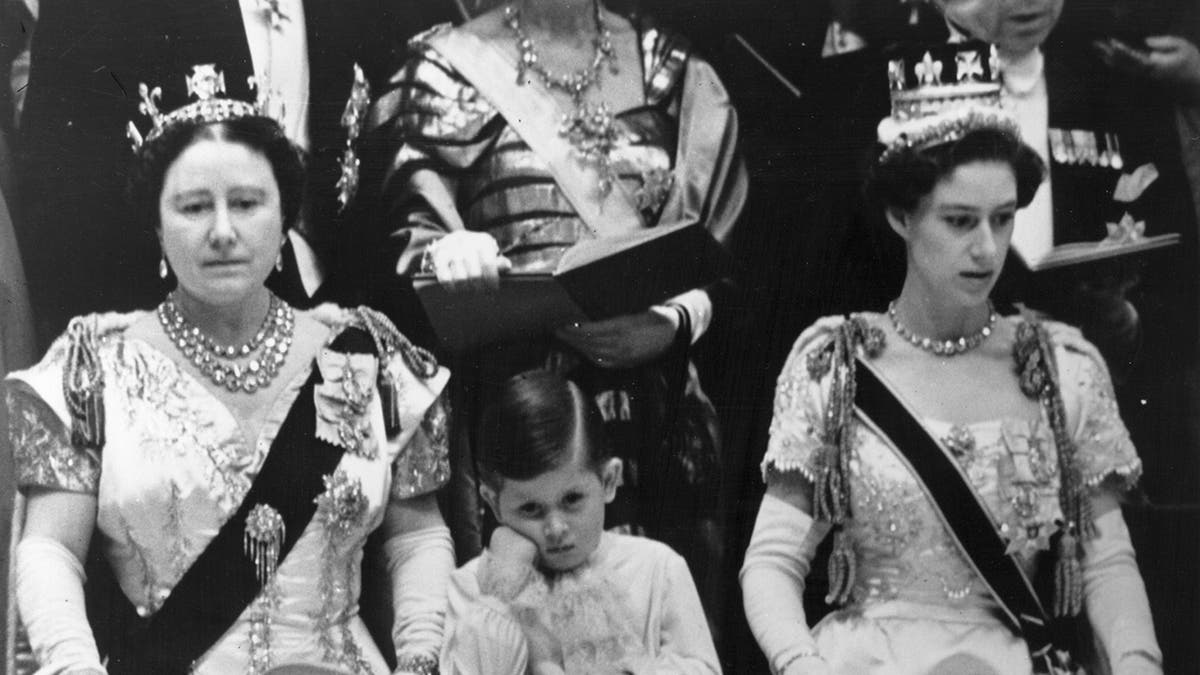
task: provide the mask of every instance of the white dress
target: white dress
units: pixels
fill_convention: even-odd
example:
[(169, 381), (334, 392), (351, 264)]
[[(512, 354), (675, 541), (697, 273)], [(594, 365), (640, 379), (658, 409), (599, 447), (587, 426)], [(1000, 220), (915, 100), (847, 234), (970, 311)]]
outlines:
[[(856, 415), (850, 469), (851, 518), (846, 525), (856, 563), (850, 601), (812, 628), (818, 651), (835, 673), (889, 674), (971, 672), (1026, 675), (1033, 669), (1025, 642), (1002, 621), (999, 606), (951, 537), (932, 502), (891, 441)], [(1044, 412), (1030, 419), (1002, 418), (963, 426), (926, 418), (920, 422), (952, 450), (1009, 546), (1029, 573), (1034, 570), (1036, 554), (1047, 549), (1062, 517), (1059, 501), (1060, 478), (1053, 432)], [(1098, 354), (1073, 328), (1049, 323), (1070, 431), (1087, 485), (1095, 486), (1112, 477), (1132, 486), (1142, 467), (1118, 412), (1106, 368)], [(813, 377), (808, 356), (824, 346), (842, 319), (824, 319), (801, 335), (779, 379), (769, 447), (763, 462), (763, 473), (797, 471), (813, 481), (831, 378)]]
[[(378, 362), (374, 355), (337, 353), (327, 348), (278, 395), (254, 443), (248, 446), (233, 414), (171, 356), (123, 332), (145, 313), (97, 316), (102, 337), (97, 351), (104, 378), (105, 445), (99, 454), (70, 445), (70, 417), (62, 394), (67, 340), (60, 339), (39, 365), (11, 376), (18, 384), (7, 387), (19, 486), (83, 492), (98, 495), (97, 529), (104, 554), (124, 594), (144, 618), (156, 613), (176, 584), (241, 503), (313, 368), (319, 368), (324, 381), (315, 388), (318, 436), (337, 438), (330, 425), (337, 420), (338, 381), (350, 374), (374, 391)], [(372, 396), (363, 420), (371, 429), (359, 449), (346, 451), (326, 483), (315, 514), (269, 584), (195, 665), (195, 673), (263, 672), (269, 667), (289, 663), (329, 664), (352, 673), (387, 673), (386, 664), (358, 615), (361, 555), (366, 537), (382, 522), (387, 501), (425, 494), (439, 487), (449, 475), (445, 443), (445, 412), (438, 397), (449, 375), (444, 369), (418, 376), (397, 352), (386, 364), (398, 384), (401, 434), (387, 438), (380, 396)], [(328, 344), (354, 319), (350, 311), (324, 306), (312, 314), (329, 328)]]

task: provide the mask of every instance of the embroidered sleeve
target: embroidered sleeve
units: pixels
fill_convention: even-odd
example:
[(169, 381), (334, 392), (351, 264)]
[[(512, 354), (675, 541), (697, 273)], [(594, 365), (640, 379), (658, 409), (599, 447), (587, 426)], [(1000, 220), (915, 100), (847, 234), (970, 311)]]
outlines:
[(429, 408), (421, 420), (420, 425), (395, 461), (393, 469), (392, 496), (397, 499), (405, 499), (426, 494), (439, 488), (449, 480), (448, 406), (445, 395), (441, 395)]
[(1141, 462), (1120, 415), (1107, 367), (1096, 349), (1079, 336), (1063, 337), (1056, 335), (1055, 340), (1059, 346), (1059, 364), (1060, 380), (1070, 428), (1077, 447), (1077, 456), (1085, 484), (1095, 486), (1115, 475), (1127, 489), (1135, 484), (1141, 473)]
[(382, 231), (378, 234), (379, 260), (388, 261), (388, 269), (379, 271), (379, 279), (419, 273), (427, 248), (447, 233), (465, 229), (458, 207), (459, 182), (462, 174), (476, 164), (484, 153), (493, 146), (504, 124), (494, 108), (440, 54), (417, 39), (413, 43), (412, 58), (390, 79), (387, 90), (373, 103), (364, 142), (377, 149), (372, 153), (383, 155), (378, 167), (381, 175), (367, 181), (381, 185)]
[(29, 488), (43, 488), (91, 494), (97, 494), (100, 474), (100, 458), (94, 452), (73, 446), (70, 441), (70, 431), (50, 407), (27, 386), (19, 382), (7, 381), (3, 387), (9, 422), (9, 433), (14, 455), (17, 486), (23, 490)]
[(795, 344), (777, 382), (768, 448), (762, 463), (764, 478), (770, 471), (785, 472), (798, 471), (810, 481), (815, 479), (815, 464), (817, 452), (822, 446), (823, 413), (827, 397), (828, 377), (828, 363), (824, 361), (833, 330), (843, 319), (821, 319), (801, 335)]

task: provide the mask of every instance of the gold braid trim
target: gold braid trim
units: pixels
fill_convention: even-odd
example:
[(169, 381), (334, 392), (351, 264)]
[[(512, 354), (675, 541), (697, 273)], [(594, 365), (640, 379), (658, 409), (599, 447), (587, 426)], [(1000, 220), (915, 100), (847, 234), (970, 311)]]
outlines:
[(1061, 479), (1060, 483), (1059, 500), (1065, 521), (1062, 527), (1056, 553), (1053, 613), (1059, 617), (1076, 616), (1082, 609), (1082, 542), (1093, 538), (1096, 534), (1091, 505), (1087, 498), (1084, 479), (1076, 459), (1077, 448), (1068, 431), (1068, 423), (1062, 397), (1057, 365), (1049, 333), (1043, 325), (1033, 320), (1027, 320), (1018, 325), (1013, 357), (1017, 365), (1021, 390), (1028, 397), (1039, 400), (1045, 410), (1053, 431)]
[(352, 324), (368, 332), (374, 341), (379, 362), (377, 385), (384, 417), (385, 432), (391, 438), (402, 431), (399, 407), (399, 386), (387, 365), (393, 355), (399, 351), (408, 368), (418, 376), (427, 380), (438, 373), (438, 362), (431, 353), (411, 343), (382, 313), (364, 306), (354, 309)]
[(98, 354), (99, 341), (96, 315), (73, 318), (67, 329), (68, 351), (66, 364), (63, 370), (63, 390), (71, 422), (71, 443), (76, 447), (93, 449), (99, 451), (105, 443), (104, 431), (105, 421), (103, 401), (104, 377)]
[(825, 601), (833, 604), (845, 604), (849, 599), (856, 572), (856, 562), (852, 545), (845, 531), (846, 521), (851, 520), (850, 469), (855, 433), (853, 421), (856, 390), (855, 361), (860, 347), (869, 358), (883, 351), (884, 337), (880, 329), (870, 327), (862, 317), (850, 317), (836, 329), (830, 341), (808, 357), (807, 367), (811, 378), (815, 380), (831, 375), (829, 400), (824, 413), (824, 427), (821, 435), (822, 445), (815, 464), (814, 499), (814, 519), (830, 522), (834, 528), (834, 543), (829, 562), (829, 592)]

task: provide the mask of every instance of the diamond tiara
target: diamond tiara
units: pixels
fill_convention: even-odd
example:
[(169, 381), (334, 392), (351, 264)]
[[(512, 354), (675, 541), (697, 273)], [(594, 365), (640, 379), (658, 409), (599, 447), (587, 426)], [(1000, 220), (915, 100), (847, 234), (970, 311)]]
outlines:
[(193, 65), (191, 75), (185, 77), (187, 96), (196, 100), (164, 114), (159, 109), (162, 98), (162, 87), (151, 88), (144, 83), (139, 84), (138, 90), (141, 100), (137, 109), (151, 121), (151, 127), (144, 137), (132, 120), (127, 123), (126, 133), (136, 153), (145, 143), (155, 140), (172, 127), (184, 124), (211, 123), (246, 117), (266, 116), (280, 121), (283, 115), (282, 105), (276, 110), (271, 110), (269, 97), (264, 89), (259, 87), (254, 77), (246, 78), (249, 89), (257, 95), (254, 102), (220, 96), (226, 93), (224, 73), (216, 68), (215, 64)]

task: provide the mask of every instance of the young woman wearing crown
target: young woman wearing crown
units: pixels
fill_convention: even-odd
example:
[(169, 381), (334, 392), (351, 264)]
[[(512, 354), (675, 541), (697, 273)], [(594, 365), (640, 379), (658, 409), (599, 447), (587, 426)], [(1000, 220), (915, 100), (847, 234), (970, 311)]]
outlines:
[[(176, 285), (156, 310), (77, 317), (36, 367), (10, 375), (5, 390), (20, 489), (28, 496), (26, 525), (16, 554), (17, 602), (42, 672), (179, 673), (261, 673), (282, 665), (322, 665), (353, 673), (388, 673), (384, 659), (357, 614), (363, 542), (382, 527), (396, 619), (392, 633), (401, 672), (434, 673), (441, 642), (446, 582), (453, 565), (450, 538), (432, 494), (446, 479), (445, 412), (439, 395), (449, 375), (376, 312), (323, 306), (310, 312), (295, 311), (263, 287), (301, 203), (304, 180), (303, 157), (261, 105), (219, 97), (224, 83), (214, 66), (197, 66), (187, 82), (197, 101), (162, 115), (158, 110), (162, 91), (142, 86), (143, 107), (154, 123), (139, 148), (130, 188), (135, 216), (156, 234), (163, 250), (159, 273)], [(84, 565), (88, 557), (88, 600), (109, 604), (89, 625), (84, 596)], [(106, 575), (116, 580), (104, 598)]]
[[(1073, 616), (1090, 626), (1099, 660), (1115, 673), (1161, 673), (1161, 664), (1145, 593), (1117, 499), (1139, 474), (1140, 462), (1117, 411), (1106, 366), (1094, 347), (1067, 325), (997, 315), (988, 298), (1008, 252), (1015, 212), (1028, 204), (1044, 175), (1044, 164), (1019, 138), (1015, 121), (998, 108), (998, 87), (968, 76), (958, 85), (940, 88), (944, 63), (928, 54), (916, 61), (892, 61), (893, 115), (878, 126), (883, 148), (868, 185), (907, 250), (907, 272), (902, 290), (885, 313), (822, 319), (800, 335), (778, 381), (770, 443), (762, 465), (767, 487), (741, 575), (747, 618), (776, 673), (1011, 674), (1076, 672), (1063, 631), (1064, 622)], [(832, 533), (829, 601), (843, 607), (809, 630), (802, 601), (804, 580), (819, 542)], [(959, 70), (984, 74), (987, 52), (957, 56)], [(1050, 590), (1039, 596), (1038, 574), (1050, 574)], [(928, 86), (907, 89), (914, 76)]]

